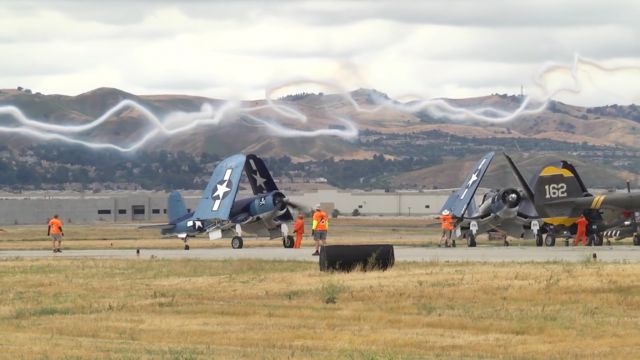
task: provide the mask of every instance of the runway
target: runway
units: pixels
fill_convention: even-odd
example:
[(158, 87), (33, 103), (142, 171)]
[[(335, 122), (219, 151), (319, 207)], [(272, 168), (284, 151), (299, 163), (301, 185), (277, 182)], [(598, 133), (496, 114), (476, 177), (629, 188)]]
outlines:
[[(611, 262), (640, 262), (640, 247), (627, 246), (579, 247), (556, 247), (552, 248), (540, 247), (484, 247), (468, 248), (464, 247), (450, 248), (415, 247), (395, 246), (395, 261), (422, 262), (549, 262), (555, 261), (568, 262), (579, 262), (590, 261), (595, 252), (598, 261)], [(14, 250), (0, 251), (0, 259), (37, 258), (62, 258), (66, 259), (83, 258), (114, 259), (197, 259), (210, 260), (249, 259), (302, 261), (317, 262), (319, 257), (311, 255), (313, 248), (292, 249), (259, 247), (234, 250), (230, 248), (214, 249), (170, 250), (164, 249), (141, 249), (140, 256), (136, 255), (136, 251), (132, 249), (120, 250), (107, 249), (103, 250), (65, 250), (59, 254), (55, 254), (48, 250)]]

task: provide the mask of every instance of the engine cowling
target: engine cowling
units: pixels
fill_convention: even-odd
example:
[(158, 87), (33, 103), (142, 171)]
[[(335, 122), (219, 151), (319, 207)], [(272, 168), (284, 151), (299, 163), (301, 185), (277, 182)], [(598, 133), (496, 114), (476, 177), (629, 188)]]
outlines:
[(508, 188), (503, 190), (496, 194), (492, 202), (492, 211), (500, 217), (505, 218), (513, 217), (517, 215), (518, 208), (522, 200), (522, 196), (520, 192), (516, 189)]
[(285, 201), (285, 195), (278, 191), (267, 194), (261, 195), (256, 196), (251, 203), (249, 207), (249, 214), (254, 217), (273, 212), (282, 212), (287, 209), (287, 205)]

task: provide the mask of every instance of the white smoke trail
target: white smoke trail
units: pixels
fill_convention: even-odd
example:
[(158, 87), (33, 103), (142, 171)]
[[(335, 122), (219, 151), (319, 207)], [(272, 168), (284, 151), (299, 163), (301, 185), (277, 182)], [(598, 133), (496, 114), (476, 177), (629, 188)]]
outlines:
[[(358, 133), (357, 129), (351, 121), (341, 118), (335, 118), (345, 125), (345, 130), (337, 129), (302, 130), (288, 128), (270, 119), (264, 119), (252, 114), (260, 110), (271, 109), (283, 117), (306, 122), (306, 116), (291, 107), (270, 101), (266, 106), (243, 107), (238, 103), (226, 102), (216, 108), (212, 104), (206, 103), (202, 105), (200, 111), (194, 112), (174, 112), (161, 119), (148, 109), (136, 102), (128, 99), (120, 102), (96, 119), (88, 123), (80, 125), (64, 125), (52, 124), (28, 118), (20, 109), (14, 106), (0, 106), (0, 114), (8, 115), (16, 119), (20, 127), (0, 126), (0, 133), (13, 133), (43, 140), (56, 140), (72, 144), (78, 144), (94, 149), (110, 149), (126, 152), (134, 151), (141, 148), (147, 143), (158, 136), (168, 137), (191, 131), (202, 126), (216, 126), (220, 124), (227, 118), (237, 115), (244, 115), (267, 128), (274, 135), (284, 137), (301, 137), (334, 136), (348, 139), (355, 138)], [(138, 140), (127, 146), (83, 140), (73, 135), (95, 129), (103, 124), (120, 111), (127, 109), (133, 109), (138, 111), (144, 119), (153, 127)]]
[[(509, 111), (491, 107), (482, 107), (473, 109), (465, 107), (456, 106), (447, 100), (438, 98), (430, 99), (424, 99), (406, 103), (401, 103), (391, 100), (378, 101), (379, 107), (369, 111), (375, 111), (385, 107), (409, 113), (416, 113), (422, 111), (441, 119), (454, 121), (473, 120), (491, 123), (503, 123), (515, 120), (523, 116), (540, 113), (545, 110), (551, 100), (563, 93), (568, 93), (578, 95), (583, 92), (583, 85), (579, 73), (581, 69), (585, 71), (591, 68), (609, 74), (628, 71), (640, 72), (640, 66), (634, 65), (608, 66), (603, 65), (594, 60), (586, 58), (576, 54), (572, 65), (553, 63), (548, 64), (541, 68), (533, 80), (535, 85), (539, 88), (543, 96), (536, 99), (530, 96), (525, 96), (518, 107), (514, 110)], [(574, 83), (570, 86), (560, 87), (554, 90), (550, 90), (544, 79), (553, 73), (567, 73)]]
[[(351, 140), (358, 136), (358, 128), (352, 120), (331, 113), (329, 106), (324, 108), (326, 116), (342, 126), (338, 128), (303, 130), (284, 126), (280, 120), (289, 119), (304, 124), (309, 123), (308, 115), (286, 102), (273, 100), (273, 93), (289, 87), (314, 84), (329, 89), (343, 98), (356, 113), (374, 113), (388, 108), (411, 114), (423, 111), (438, 118), (453, 121), (473, 120), (491, 123), (503, 123), (514, 120), (522, 116), (542, 112), (554, 97), (562, 93), (579, 94), (584, 90), (579, 74), (580, 70), (594, 69), (606, 73), (613, 73), (625, 71), (640, 71), (640, 66), (631, 65), (617, 66), (605, 66), (593, 60), (576, 55), (571, 65), (552, 63), (544, 66), (533, 80), (544, 96), (536, 100), (529, 96), (524, 97), (518, 107), (512, 110), (484, 107), (474, 109), (457, 106), (446, 100), (438, 98), (421, 100), (403, 103), (389, 99), (372, 97), (372, 106), (361, 106), (347, 90), (337, 83), (305, 79), (296, 79), (269, 86), (265, 92), (265, 104), (257, 106), (244, 106), (239, 102), (225, 102), (217, 106), (205, 102), (197, 112), (173, 112), (161, 118), (145, 107), (132, 100), (123, 100), (94, 120), (82, 125), (65, 125), (53, 124), (29, 118), (16, 106), (0, 106), (0, 114), (8, 115), (17, 121), (18, 127), (0, 126), (0, 133), (17, 134), (43, 140), (55, 140), (72, 144), (77, 144), (96, 149), (112, 149), (124, 152), (134, 151), (141, 148), (151, 140), (160, 137), (172, 137), (205, 126), (216, 127), (226, 120), (246, 118), (263, 127), (272, 135), (282, 137), (304, 137), (333, 136)], [(107, 142), (97, 142), (84, 139), (79, 134), (97, 129), (119, 112), (129, 109), (136, 110), (151, 127), (140, 138), (125, 146)], [(568, 74), (572, 80), (572, 85), (550, 90), (545, 79), (554, 74)], [(269, 111), (277, 115), (277, 118), (260, 116), (255, 113)]]

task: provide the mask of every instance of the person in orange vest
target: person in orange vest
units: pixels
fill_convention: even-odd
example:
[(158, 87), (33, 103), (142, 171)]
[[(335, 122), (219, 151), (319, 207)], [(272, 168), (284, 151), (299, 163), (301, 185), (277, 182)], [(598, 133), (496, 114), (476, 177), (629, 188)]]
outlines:
[(62, 221), (59, 218), (57, 214), (55, 214), (52, 219), (48, 222), (48, 229), (47, 236), (50, 236), (53, 242), (53, 252), (58, 253), (62, 252), (61, 249), (61, 242), (64, 235), (62, 227), (63, 225)]
[(303, 214), (299, 214), (294, 224), (294, 232), (296, 235), (295, 243), (294, 244), (294, 248), (300, 248), (304, 232), (304, 218)]
[(315, 244), (315, 252), (311, 255), (317, 256), (319, 255), (320, 245), (322, 241), (322, 247), (326, 245), (327, 232), (329, 227), (327, 214), (321, 209), (319, 204), (315, 206), (316, 210), (313, 215), (312, 228)]
[(574, 246), (578, 245), (578, 244), (581, 238), (582, 242), (585, 247), (587, 244), (586, 230), (587, 228), (588, 222), (584, 215), (581, 215), (576, 222), (577, 226), (576, 237), (573, 244)]
[(439, 217), (441, 222), (442, 234), (439, 245), (440, 248), (443, 244), (447, 247), (451, 247), (451, 238), (452, 232), (454, 228), (453, 223), (453, 217), (448, 209), (444, 209)]

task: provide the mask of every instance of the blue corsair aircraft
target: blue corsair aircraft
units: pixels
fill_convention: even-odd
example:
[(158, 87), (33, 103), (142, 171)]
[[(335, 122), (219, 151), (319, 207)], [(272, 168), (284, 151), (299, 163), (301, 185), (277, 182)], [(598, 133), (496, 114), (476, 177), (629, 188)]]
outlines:
[[(468, 247), (475, 247), (477, 234), (493, 231), (498, 231), (514, 237), (523, 238), (531, 234), (536, 240), (537, 247), (542, 245), (543, 222), (537, 214), (533, 202), (533, 193), (509, 156), (504, 155), (514, 171), (514, 175), (523, 189), (509, 188), (491, 190), (484, 195), (480, 206), (476, 205), (474, 196), (494, 156), (494, 152), (490, 152), (480, 159), (459, 189), (450, 195), (440, 211), (448, 210), (455, 219), (455, 237), (466, 237)], [(505, 246), (510, 245), (505, 239)]]
[[(168, 196), (168, 224), (144, 226), (141, 228), (160, 228), (162, 235), (176, 236), (185, 242), (185, 250), (189, 250), (188, 237), (192, 237), (206, 232), (211, 240), (231, 237), (232, 248), (238, 249), (243, 247), (243, 231), (272, 239), (282, 237), (284, 248), (292, 248), (294, 243), (293, 236), (289, 235), (289, 227), (293, 218), (289, 208), (301, 208), (286, 197), (277, 187), (263, 160), (255, 155), (236, 154), (223, 160), (214, 170), (211, 178), (194, 212), (188, 212), (180, 192), (174, 191)], [(236, 200), (241, 175), (245, 172), (255, 196)]]

